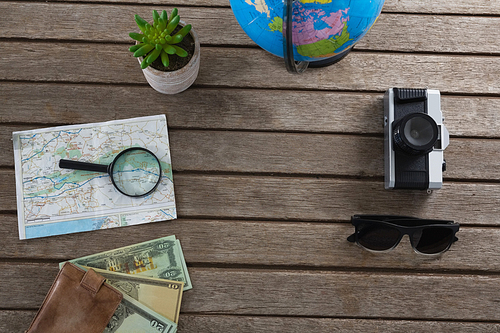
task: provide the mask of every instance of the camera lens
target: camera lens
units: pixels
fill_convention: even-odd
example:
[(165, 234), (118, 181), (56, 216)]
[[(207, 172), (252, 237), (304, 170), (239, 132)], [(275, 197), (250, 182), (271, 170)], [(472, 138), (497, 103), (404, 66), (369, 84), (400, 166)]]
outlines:
[(438, 138), (438, 128), (436, 123), (433, 118), (426, 114), (422, 113), (413, 113), (404, 117), (393, 126), (393, 137), (395, 145), (402, 152), (411, 155), (419, 155), (427, 153), (431, 151)]

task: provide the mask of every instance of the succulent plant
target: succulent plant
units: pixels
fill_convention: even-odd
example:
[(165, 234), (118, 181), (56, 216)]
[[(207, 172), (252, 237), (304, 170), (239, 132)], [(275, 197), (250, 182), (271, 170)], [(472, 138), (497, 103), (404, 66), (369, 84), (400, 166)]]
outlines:
[(177, 8), (174, 8), (169, 17), (164, 9), (160, 15), (155, 9), (153, 12), (153, 17), (154, 21), (152, 25), (143, 19), (139, 15), (135, 15), (135, 20), (142, 33), (133, 32), (128, 35), (139, 43), (129, 48), (130, 52), (134, 52), (134, 57), (138, 57), (145, 56), (140, 68), (144, 69), (150, 65), (159, 57), (166, 68), (169, 64), (169, 55), (176, 55), (180, 57), (184, 57), (188, 56), (188, 52), (182, 48), (176, 45), (181, 42), (191, 29), (191, 24), (186, 25), (173, 35), (174, 30), (178, 25), (180, 19)]

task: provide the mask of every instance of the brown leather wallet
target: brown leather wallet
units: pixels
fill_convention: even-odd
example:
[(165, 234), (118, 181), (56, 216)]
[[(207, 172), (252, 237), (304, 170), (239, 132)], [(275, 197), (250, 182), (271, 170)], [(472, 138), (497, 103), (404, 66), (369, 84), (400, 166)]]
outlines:
[(102, 333), (116, 310), (123, 297), (119, 291), (104, 282), (105, 278), (90, 269), (86, 271), (67, 261), (60, 271), (27, 332), (28, 333), (72, 333), (78, 332), (93, 333)]

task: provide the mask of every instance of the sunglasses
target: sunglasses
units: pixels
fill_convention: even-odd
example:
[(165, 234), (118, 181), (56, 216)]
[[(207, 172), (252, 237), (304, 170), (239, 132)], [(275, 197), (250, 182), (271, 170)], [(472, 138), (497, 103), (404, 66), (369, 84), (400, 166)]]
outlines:
[(351, 217), (351, 222), (355, 227), (355, 233), (347, 238), (348, 242), (353, 242), (370, 251), (379, 252), (384, 252), (394, 249), (399, 243), (404, 235), (409, 235), (411, 245), (416, 253), (428, 255), (434, 255), (442, 253), (448, 250), (453, 243), (459, 239), (455, 235), (459, 228), (459, 224), (448, 220), (442, 220), (422, 219), (413, 217), (384, 215), (355, 215)]

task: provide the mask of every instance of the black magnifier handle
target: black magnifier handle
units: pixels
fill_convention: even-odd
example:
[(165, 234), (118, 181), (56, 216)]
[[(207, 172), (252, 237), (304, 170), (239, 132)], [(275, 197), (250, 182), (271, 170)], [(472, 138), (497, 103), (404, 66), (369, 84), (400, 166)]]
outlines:
[(84, 162), (75, 161), (71, 160), (61, 159), (59, 162), (59, 166), (60, 168), (69, 169), (79, 170), (90, 171), (106, 173), (108, 173), (108, 165), (99, 164)]

